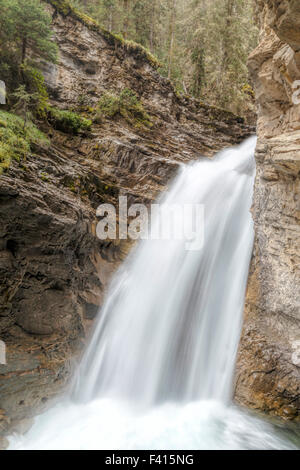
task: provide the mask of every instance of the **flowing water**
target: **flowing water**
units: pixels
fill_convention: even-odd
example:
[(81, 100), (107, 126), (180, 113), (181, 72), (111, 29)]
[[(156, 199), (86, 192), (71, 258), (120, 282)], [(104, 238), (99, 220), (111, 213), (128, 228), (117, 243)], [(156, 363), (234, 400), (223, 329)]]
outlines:
[[(239, 409), (231, 404), (234, 367), (240, 334), (245, 292), (254, 236), (250, 210), (255, 172), (254, 153), (256, 138), (251, 138), (240, 146), (223, 151), (212, 160), (207, 159), (182, 167), (170, 190), (159, 202), (163, 210), (173, 205), (204, 204), (203, 247), (197, 250), (188, 250), (184, 239), (142, 241), (124, 264), (112, 283), (88, 347), (76, 374), (71, 394), (63, 402), (37, 418), (28, 435), (11, 437), (11, 448), (54, 449), (266, 449), (292, 448), (293, 444), (280, 433), (273, 425)], [(176, 219), (181, 225), (185, 220)]]

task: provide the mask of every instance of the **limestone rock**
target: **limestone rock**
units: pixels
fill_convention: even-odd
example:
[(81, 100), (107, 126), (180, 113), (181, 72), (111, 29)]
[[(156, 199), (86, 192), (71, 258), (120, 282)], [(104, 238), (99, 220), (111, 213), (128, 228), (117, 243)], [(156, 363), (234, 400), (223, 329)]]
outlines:
[(299, 237), (300, 233), (299, 216), (300, 184), (299, 180), (300, 160), (300, 104), (295, 103), (295, 81), (300, 80), (300, 3), (296, 0), (265, 0), (257, 2), (262, 20), (262, 31), (260, 44), (249, 58), (249, 65), (255, 86), (258, 108), (258, 144), (256, 153), (257, 171), (253, 209), (256, 234), (255, 248), (252, 263), (247, 295), (245, 317), (237, 369), (236, 398), (239, 403), (287, 418), (299, 418), (300, 402), (300, 336)]
[(22, 430), (27, 419), (48, 407), (52, 399), (64, 390), (68, 384), (74, 360), (81, 352), (86, 336), (102, 302), (107, 284), (113, 272), (129, 251), (131, 244), (124, 240), (100, 241), (96, 236), (96, 208), (103, 202), (116, 203), (120, 195), (128, 196), (129, 204), (136, 202), (151, 203), (158, 193), (164, 190), (182, 163), (214, 154), (217, 150), (241, 141), (253, 131), (233, 114), (177, 94), (169, 81), (159, 75), (145, 55), (113, 42), (111, 38), (67, 13), (61, 14), (54, 6), (56, 2), (48, 1), (47, 6), (53, 17), (53, 29), (59, 48), (59, 61), (57, 65), (43, 64), (45, 78), (53, 105), (64, 109), (77, 108), (83, 96), (93, 108), (106, 90), (117, 92), (127, 87), (133, 90), (142, 102), (153, 123), (151, 129), (138, 128), (120, 118), (93, 125), (92, 132), (86, 135), (70, 136), (44, 125), (44, 130), (51, 138), (51, 148), (35, 148), (33, 154), (24, 162), (13, 162), (9, 171), (0, 177), (0, 335), (7, 347), (7, 364), (0, 367), (0, 435), (4, 435), (19, 426)]

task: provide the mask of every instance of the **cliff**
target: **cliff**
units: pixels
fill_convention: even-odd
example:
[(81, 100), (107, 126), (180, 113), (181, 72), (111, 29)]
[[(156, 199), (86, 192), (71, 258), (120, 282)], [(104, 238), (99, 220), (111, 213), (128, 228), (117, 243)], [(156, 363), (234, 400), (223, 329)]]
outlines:
[(256, 241), (247, 294), (245, 319), (237, 369), (236, 397), (239, 403), (286, 418), (299, 418), (300, 400), (300, 336), (299, 281), (299, 197), (300, 139), (300, 102), (299, 98), (300, 78), (300, 4), (298, 0), (258, 0), (257, 5), (262, 31), (259, 45), (249, 58), (249, 66), (255, 87), (258, 110), (258, 142), (256, 154), (257, 172), (253, 210), (256, 233)]
[(94, 122), (91, 131), (72, 135), (53, 129), (49, 124), (40, 124), (51, 140), (50, 147), (36, 146), (25, 162), (12, 161), (9, 170), (0, 176), (0, 215), (2, 222), (0, 230), (0, 334), (7, 347), (7, 365), (0, 365), (0, 436), (15, 430), (24, 430), (30, 424), (29, 418), (49, 406), (49, 402), (64, 389), (70, 376), (72, 360), (80, 353), (88, 330), (102, 300), (108, 280), (118, 264), (126, 255), (130, 244), (124, 241), (102, 242), (95, 236), (96, 209), (101, 202), (116, 202), (119, 195), (128, 195), (129, 202), (140, 201), (150, 203), (157, 194), (165, 189), (181, 163), (211, 155), (218, 150), (243, 140), (251, 131), (242, 120), (230, 113), (177, 94), (169, 81), (158, 74), (154, 58), (138, 45), (126, 42), (104, 31), (88, 19), (70, 8), (66, 2), (48, 1), (47, 6), (53, 17), (53, 29), (59, 49), (59, 64), (42, 63), (43, 71), (52, 105), (62, 109), (81, 109), (83, 102), (86, 113), (95, 108), (103, 95), (108, 92), (118, 95), (125, 89), (133, 90), (147, 113), (151, 126), (132, 121), (121, 115)]

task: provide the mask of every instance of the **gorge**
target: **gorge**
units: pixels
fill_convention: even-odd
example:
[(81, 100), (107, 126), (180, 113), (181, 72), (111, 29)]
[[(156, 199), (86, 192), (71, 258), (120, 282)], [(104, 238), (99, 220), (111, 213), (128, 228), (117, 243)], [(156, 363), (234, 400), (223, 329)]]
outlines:
[[(6, 436), (16, 432), (25, 432), (32, 424), (32, 417), (46, 410), (69, 384), (74, 360), (81, 354), (99, 307), (103, 302), (112, 274), (127, 255), (132, 246), (127, 240), (101, 241), (96, 237), (96, 207), (103, 202), (115, 203), (120, 196), (127, 196), (129, 201), (150, 204), (166, 189), (182, 165), (214, 155), (221, 150), (243, 141), (256, 131), (240, 118), (228, 112), (176, 92), (169, 80), (159, 75), (152, 57), (136, 45), (123, 43), (113, 35), (105, 33), (61, 2), (47, 1), (47, 7), (52, 16), (52, 25), (59, 50), (59, 62), (55, 65), (43, 62), (42, 67), (52, 105), (62, 109), (78, 108), (80, 97), (87, 96), (93, 107), (107, 90), (119, 95), (125, 89), (133, 90), (147, 111), (151, 124), (130, 122), (123, 117), (94, 123), (90, 133), (73, 136), (49, 126), (44, 129), (50, 137), (50, 146), (36, 146), (23, 167), (16, 162), (0, 178), (0, 212), (2, 223), (0, 235), (0, 335), (7, 347), (7, 365), (0, 365), (0, 434), (6, 447)], [(256, 160), (257, 170), (252, 211), (256, 234), (246, 298), (245, 315), (235, 377), (235, 399), (238, 404), (287, 419), (299, 420), (300, 396), (299, 365), (299, 249), (297, 243), (299, 232), (299, 105), (293, 102), (293, 83), (299, 79), (300, 15), (298, 1), (257, 0), (261, 29), (261, 43), (249, 58), (249, 66), (255, 87), (258, 110)], [(235, 422), (240, 411), (220, 407), (210, 411), (216, 416), (223, 416), (226, 422)], [(185, 417), (178, 411), (161, 408), (159, 418), (165, 423), (173, 412), (177, 423), (184, 423)], [(208, 425), (208, 419), (202, 408), (190, 408), (189, 414), (195, 414)], [(85, 404), (76, 412), (70, 404), (70, 417), (77, 413), (83, 418), (90, 404)], [(111, 403), (98, 402), (99, 413), (105, 414), (106, 407), (113, 414)], [(246, 429), (253, 418), (253, 430), (257, 418), (247, 416), (240, 421)], [(53, 429), (57, 416), (54, 408), (50, 413), (49, 429)], [(124, 430), (130, 412), (122, 411)], [(122, 445), (129, 445), (124, 434), (120, 436)], [(282, 441), (274, 437), (273, 447), (280, 446)], [(207, 446), (213, 446), (214, 438), (206, 440)], [(273, 436), (267, 424), (266, 435)], [(233, 439), (231, 445), (243, 445)], [(37, 423), (43, 423), (44, 417), (40, 416)], [(154, 418), (146, 415), (146, 423)]]
[[(223, 151), (211, 161), (203, 159), (198, 163), (183, 168), (160, 203), (162, 212), (166, 213), (175, 204), (203, 204), (205, 210), (203, 247), (198, 245), (194, 251), (187, 250), (185, 237), (168, 240), (150, 239), (142, 241), (128, 258), (113, 281), (80, 365), (76, 370), (74, 384), (64, 398), (64, 402), (38, 418), (37, 422), (24, 438), (10, 438), (11, 449), (159, 449), (293, 449), (293, 444), (282, 437), (277, 429), (231, 406), (233, 375), (242, 319), (245, 292), (253, 243), (253, 223), (250, 212), (255, 171), (254, 154), (256, 139), (251, 138), (237, 148)], [(180, 225), (188, 222), (188, 213), (185, 219), (178, 218), (173, 222)], [(158, 213), (153, 226), (160, 222)]]

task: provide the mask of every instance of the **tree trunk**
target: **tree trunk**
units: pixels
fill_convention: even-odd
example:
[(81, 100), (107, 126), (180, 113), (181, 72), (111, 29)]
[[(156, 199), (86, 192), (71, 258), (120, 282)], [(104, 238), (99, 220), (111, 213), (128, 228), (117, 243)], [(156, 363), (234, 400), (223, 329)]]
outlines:
[(109, 32), (112, 32), (113, 28), (113, 5), (110, 5), (109, 10), (109, 23), (108, 28)]
[(229, 50), (231, 42), (231, 31), (232, 19), (234, 8), (234, 6), (235, 0), (227, 0), (226, 11), (226, 31), (225, 33), (223, 42), (224, 46), (224, 50), (222, 64), (222, 73), (225, 74), (228, 68), (230, 55)]
[(129, 13), (130, 7), (129, 9), (130, 1), (131, 0), (123, 0), (124, 10), (124, 15), (123, 30), (123, 34), (125, 39), (127, 39), (129, 26)]
[(156, 12), (156, 0), (152, 0), (151, 18), (150, 29), (149, 47), (151, 52), (154, 52), (154, 32), (155, 28)]
[(23, 38), (22, 47), (22, 54), (21, 63), (24, 64), (26, 58), (27, 46), (27, 37), (25, 37)]
[(171, 78), (172, 70), (173, 57), (174, 47), (175, 24), (176, 18), (176, 0), (171, 0), (171, 9), (169, 27), (169, 42), (168, 63), (168, 76), (169, 80)]

